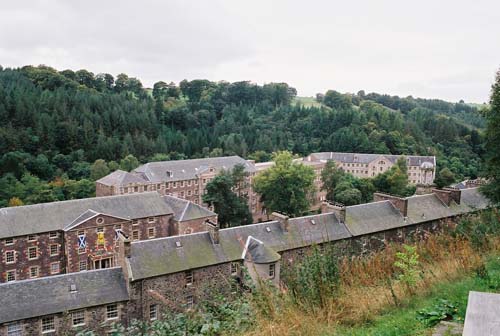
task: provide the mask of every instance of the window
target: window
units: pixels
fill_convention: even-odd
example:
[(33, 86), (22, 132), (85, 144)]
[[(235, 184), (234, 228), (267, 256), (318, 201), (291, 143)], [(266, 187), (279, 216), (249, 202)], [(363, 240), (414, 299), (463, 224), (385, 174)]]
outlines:
[(16, 279), (16, 271), (14, 270), (10, 270), (12, 271), (7, 271), (6, 274), (6, 281), (8, 282), (17, 280)]
[(28, 256), (29, 260), (32, 260), (37, 259), (38, 256), (37, 249), (38, 251), (37, 247), (29, 247), (28, 250)]
[(149, 223), (154, 223), (155, 222), (155, 218), (153, 217), (149, 217), (148, 220)]
[(183, 190), (180, 194), (180, 198), (181, 196), (183, 199), (185, 194)]
[(198, 180), (195, 180), (194, 183), (196, 185), (198, 185)]
[(5, 262), (8, 264), (14, 263), (15, 261), (15, 251), (6, 251), (5, 254)]
[(191, 271), (186, 271), (185, 273), (185, 277), (186, 285), (189, 285), (193, 284), (194, 277), (193, 276), (193, 272)]
[(96, 232), (99, 233), (103, 233), (104, 231), (104, 227), (98, 227), (97, 229), (96, 227)]
[(117, 304), (111, 304), (106, 306), (106, 319), (114, 319), (118, 318), (118, 308)]
[(57, 238), (58, 236), (58, 232), (50, 232), (49, 234), (49, 238), (52, 239)]
[(103, 224), (104, 222), (104, 218), (100, 217), (99, 216), (96, 220), (96, 223), (99, 224)]
[(270, 278), (274, 278), (275, 276), (275, 264), (270, 264), (269, 267), (269, 276)]
[(22, 336), (23, 334), (23, 325), (19, 322), (15, 322), (7, 325), (7, 336)]
[(132, 225), (138, 225), (139, 223), (139, 221), (137, 220), (132, 220)]
[(187, 295), (186, 298), (186, 305), (187, 309), (192, 309), (194, 304), (194, 299), (193, 295)]
[(144, 191), (147, 191), (148, 190), (148, 186), (146, 185), (144, 185)]
[(59, 251), (59, 246), (57, 244), (53, 244), (51, 245), (50, 246), (50, 254), (51, 256), (55, 256), (58, 255)]
[(30, 273), (30, 278), (35, 278), (39, 276), (39, 268), (36, 266), (32, 267), (31, 266), (29, 271)]
[(149, 316), (151, 321), (157, 320), (158, 316), (158, 305), (156, 304), (151, 304), (149, 307)]
[(180, 187), (184, 187), (184, 181), (180, 181)]
[(177, 182), (173, 182), (173, 188), (176, 188), (177, 186)]
[(5, 245), (13, 245), (14, 243), (14, 239), (12, 238), (8, 238), (6, 239), (5, 240)]
[(72, 312), (72, 323), (73, 327), (81, 326), (85, 325), (85, 311), (83, 310), (78, 311)]
[(157, 184), (157, 190), (160, 190), (161, 188), (161, 184)]
[(56, 274), (60, 273), (60, 264), (59, 262), (55, 262), (50, 264), (50, 270), (51, 274)]
[(149, 228), (148, 229), (148, 237), (151, 238), (155, 238), (155, 228), (153, 227)]
[(132, 239), (134, 240), (138, 240), (140, 239), (140, 235), (138, 230), (134, 230), (133, 232), (132, 230)]
[(192, 192), (191, 190), (188, 190), (187, 194), (189, 195), (187, 196), (191, 196)]
[(139, 191), (139, 187), (138, 186), (134, 186), (134, 192), (138, 192)]
[(87, 261), (80, 261), (79, 264), (79, 271), (83, 271), (87, 270)]
[(36, 241), (37, 239), (37, 235), (28, 235), (28, 241)]
[(191, 180), (188, 180), (187, 183), (188, 186), (191, 186), (192, 182)]
[(55, 331), (55, 317), (51, 316), (53, 317), (46, 317), (42, 318), (41, 323), (41, 327), (42, 333), (53, 332)]
[(232, 276), (233, 274), (234, 276), (237, 272), (238, 268), (238, 263), (233, 262), (232, 264), (231, 262), (231, 268), (230, 268)]

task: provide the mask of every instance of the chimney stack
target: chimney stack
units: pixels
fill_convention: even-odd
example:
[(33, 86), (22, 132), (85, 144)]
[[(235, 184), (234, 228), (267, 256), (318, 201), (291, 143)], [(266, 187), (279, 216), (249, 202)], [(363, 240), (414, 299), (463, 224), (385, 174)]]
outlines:
[(450, 205), (453, 198), (452, 197), (452, 193), (449, 191), (447, 190), (435, 189), (430, 190), (447, 206), (449, 206)]
[(273, 219), (279, 221), (281, 227), (284, 232), (288, 232), (289, 228), (289, 217), (283, 214), (277, 212), (273, 212), (271, 216), (272, 218)]
[(451, 198), (452, 199), (458, 204), (460, 204), (461, 200), (461, 190), (457, 188), (453, 188), (447, 187), (442, 189), (448, 191), (452, 194), (450, 194)]
[(373, 196), (374, 202), (386, 200), (390, 201), (393, 205), (393, 206), (399, 210), (403, 217), (407, 217), (408, 213), (408, 201), (406, 198), (400, 197), (393, 195), (375, 192)]
[(220, 227), (218, 223), (215, 223), (209, 220), (206, 220), (206, 226), (212, 240), (213, 244), (219, 244), (220, 242), (219, 231)]
[(322, 203), (321, 208), (321, 212), (324, 213), (331, 213), (333, 212), (337, 217), (341, 223), (345, 223), (346, 212), (346, 208), (344, 204), (325, 201), (325, 202)]

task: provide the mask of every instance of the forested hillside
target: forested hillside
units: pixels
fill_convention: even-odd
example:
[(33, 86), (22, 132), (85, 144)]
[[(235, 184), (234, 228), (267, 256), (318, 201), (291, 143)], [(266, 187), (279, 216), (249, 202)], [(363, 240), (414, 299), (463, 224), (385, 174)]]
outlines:
[(460, 179), (477, 176), (482, 148), (481, 130), (484, 122), (477, 108), (463, 103), (450, 103), (438, 100), (403, 98), (372, 93), (342, 94), (332, 90), (317, 96), (317, 103), (305, 105), (296, 100), (297, 91), (286, 83), (272, 83), (261, 86), (248, 82), (211, 82), (207, 80), (183, 81), (177, 84), (158, 81), (150, 91), (144, 88), (139, 80), (126, 75), (94, 74), (86, 70), (73, 71), (69, 70), (60, 71), (44, 66), (34, 67), (29, 66), (18, 69), (0, 69), (0, 202), (0, 206), (24, 204), (92, 196), (94, 180), (117, 168), (131, 170), (140, 162), (210, 156), (236, 155), (261, 161), (268, 160), (273, 151), (286, 149), (303, 156), (318, 151), (341, 151), (431, 155), (438, 155), (438, 170), (447, 167)]

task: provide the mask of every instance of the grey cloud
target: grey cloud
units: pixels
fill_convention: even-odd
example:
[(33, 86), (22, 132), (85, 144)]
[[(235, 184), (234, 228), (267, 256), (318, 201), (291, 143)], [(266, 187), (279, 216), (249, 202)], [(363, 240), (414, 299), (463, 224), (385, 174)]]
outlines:
[(405, 2), (393, 0), (347, 2), (322, 0), (302, 1), (295, 0), (251, 1), (217, 0), (206, 1), (184, 0), (110, 1), (3, 0), (0, 15), (0, 64), (7, 67), (41, 63), (60, 68), (85, 68), (95, 72), (124, 73), (139, 77), (149, 87), (157, 80), (179, 81), (185, 78), (207, 78), (213, 80), (251, 80), (256, 82), (285, 81), (297, 88), (302, 95), (310, 95), (332, 88), (341, 91), (355, 92), (360, 89), (392, 94), (435, 97), (453, 100), (463, 99), (478, 102), (486, 101), (494, 72), (500, 65), (500, 44), (496, 43), (500, 32), (500, 3), (492, 0), (466, 1), (433, 1)]

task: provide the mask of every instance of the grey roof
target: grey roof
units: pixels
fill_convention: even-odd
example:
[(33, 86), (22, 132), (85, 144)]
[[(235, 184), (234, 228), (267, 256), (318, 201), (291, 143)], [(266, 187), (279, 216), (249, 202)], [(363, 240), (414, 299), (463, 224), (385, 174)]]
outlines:
[(394, 163), (401, 157), (405, 156), (409, 161), (409, 166), (419, 166), (425, 162), (431, 163), (434, 167), (436, 164), (435, 156), (427, 156), (405, 155), (377, 154), (353, 153), (331, 152), (320, 152), (318, 153), (313, 153), (310, 155), (319, 160), (327, 161), (332, 160), (339, 161), (349, 163), (360, 163), (367, 164), (381, 157), (385, 157), (393, 163)]
[(489, 200), (480, 192), (480, 187), (470, 188), (461, 190), (461, 204), (464, 204), (473, 209), (485, 209), (491, 205)]
[[(128, 260), (130, 266), (132, 279), (137, 280), (150, 277), (178, 272), (242, 259), (242, 253), (246, 242), (249, 236), (256, 238), (277, 252), (311, 245), (311, 244), (343, 239), (351, 236), (345, 226), (339, 222), (333, 213), (323, 214), (289, 219), (289, 230), (285, 233), (277, 221), (254, 224), (219, 230), (220, 244), (213, 244), (208, 232), (204, 232), (135, 242), (131, 242), (131, 256)], [(179, 242), (181, 247), (177, 246), (175, 242)]]
[(487, 206), (484, 197), (479, 193), (478, 188), (466, 190), (460, 205), (453, 202), (448, 207), (433, 194), (408, 197), (408, 218), (405, 220), (401, 213), (388, 201), (383, 201), (347, 207), (346, 212), (346, 223), (340, 223), (334, 213), (327, 213), (289, 219), (288, 233), (284, 231), (278, 221), (273, 221), (219, 230), (220, 244), (213, 244), (208, 232), (156, 239), (131, 243), (131, 251), (130, 266), (132, 279), (136, 280), (166, 274), (174, 273), (242, 259), (242, 254), (249, 236), (258, 240), (276, 252), (280, 252), (325, 242), (339, 240), (355, 236), (378, 232), (464, 213), (480, 209), (470, 206), (475, 204), (483, 208)]
[[(407, 198), (408, 200), (408, 217), (412, 223), (417, 223), (429, 221), (454, 215), (453, 211), (448, 207), (434, 194), (428, 194), (424, 195), (419, 195)], [(458, 206), (453, 202), (451, 206), (453, 207)]]
[[(128, 300), (128, 294), (125, 280), (121, 268), (113, 268), (66, 274), (35, 279), (11, 282), (0, 284), (0, 324), (13, 321), (74, 310)], [(76, 292), (70, 292), (70, 285), (76, 285)]]
[(174, 219), (180, 222), (195, 219), (203, 218), (207, 217), (216, 216), (217, 214), (205, 208), (190, 201), (167, 195), (168, 196), (163, 196), (164, 201), (170, 206), (173, 211), (174, 215)]
[(500, 294), (486, 293), (470, 291), (469, 293), (468, 302), (465, 320), (463, 336), (500, 336)]
[(96, 183), (100, 183), (104, 185), (110, 186), (114, 186), (118, 187), (121, 186), (125, 186), (129, 184), (143, 184), (148, 182), (139, 175), (130, 173), (122, 170), (117, 170), (96, 181)]
[(11, 237), (61, 230), (72, 223), (83, 214), (90, 210), (112, 216), (123, 218), (142, 218), (173, 213), (172, 209), (163, 200), (159, 194), (155, 192), (133, 194), (92, 198), (65, 201), (6, 208), (0, 208), (0, 238)]
[[(231, 170), (236, 164), (242, 164), (247, 172), (255, 172), (256, 170), (254, 164), (249, 162), (238, 156), (229, 156), (227, 157), (206, 158), (196, 159), (171, 161), (153, 162), (145, 164), (135, 169), (133, 172), (141, 174), (146, 179), (151, 182), (179, 181), (182, 180), (194, 179), (201, 173), (205, 172), (211, 166), (217, 169)], [(172, 176), (168, 175), (167, 172), (171, 172)]]
[(263, 264), (272, 263), (278, 261), (281, 257), (280, 255), (270, 248), (268, 247), (262, 242), (256, 239), (249, 235), (242, 257), (248, 261), (257, 264)]
[(377, 232), (388, 230), (395, 228), (404, 226), (408, 224), (400, 212), (394, 207), (390, 201), (381, 201), (370, 203), (346, 207), (346, 217), (345, 224), (353, 236), (357, 236)]

